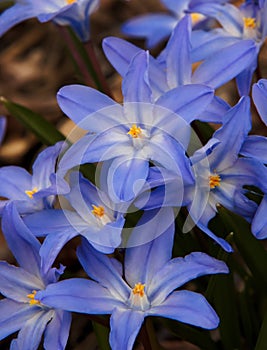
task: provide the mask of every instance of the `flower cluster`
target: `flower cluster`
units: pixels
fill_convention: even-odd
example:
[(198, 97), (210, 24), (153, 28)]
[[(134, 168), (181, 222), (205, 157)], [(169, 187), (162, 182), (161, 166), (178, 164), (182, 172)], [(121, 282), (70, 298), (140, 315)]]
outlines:
[[(259, 239), (267, 239), (267, 137), (253, 133), (252, 113), (256, 114), (267, 127), (267, 79), (259, 75), (258, 57), (267, 35), (267, 2), (247, 0), (240, 5), (225, 0), (211, 1), (196, 0), (176, 1), (161, 0), (170, 13), (146, 15), (130, 20), (121, 29), (126, 34), (146, 38), (147, 47), (151, 48), (163, 40), (167, 43), (157, 56), (123, 39), (109, 36), (103, 40), (103, 52), (122, 78), (122, 101), (117, 101), (103, 92), (90, 86), (75, 84), (61, 87), (57, 94), (59, 108), (85, 133), (77, 142), (70, 142), (70, 136), (43, 149), (33, 162), (31, 175), (25, 168), (11, 165), (0, 167), (0, 212), (4, 237), (19, 266), (0, 261), (0, 291), (3, 297), (0, 303), (0, 340), (18, 331), (17, 337), (12, 340), (10, 349), (36, 350), (42, 339), (46, 350), (66, 349), (73, 312), (92, 315), (110, 329), (109, 342), (112, 349), (133, 349), (137, 338), (146, 346), (146, 318), (153, 316), (169, 319), (210, 330), (225, 322), (223, 312), (216, 302), (214, 286), (225, 278), (234, 285), (232, 276), (246, 281), (263, 276), (260, 266), (267, 258)], [(97, 9), (98, 0), (20, 0), (0, 14), (0, 35), (24, 20), (35, 17), (41, 22), (51, 21), (60, 26), (68, 26), (81, 44), (90, 38), (89, 15)], [(77, 236), (81, 238), (77, 251), (77, 258), (84, 273), (82, 277), (64, 275), (65, 266), (52, 267), (70, 240)], [(237, 100), (231, 105), (217, 91), (231, 81), (236, 84)], [(228, 344), (222, 326), (219, 343), (208, 337), (213, 346), (206, 349), (229, 349), (240, 348)], [(231, 239), (240, 229), (236, 221), (249, 232), (247, 240)], [(4, 138), (6, 118), (0, 117), (0, 141)], [(216, 274), (206, 280), (197, 277)], [(182, 244), (186, 238), (188, 244), (185, 250)], [(253, 253), (261, 255), (258, 263)], [(251, 334), (250, 344), (256, 344)], [(186, 284), (193, 279), (190, 289)]]

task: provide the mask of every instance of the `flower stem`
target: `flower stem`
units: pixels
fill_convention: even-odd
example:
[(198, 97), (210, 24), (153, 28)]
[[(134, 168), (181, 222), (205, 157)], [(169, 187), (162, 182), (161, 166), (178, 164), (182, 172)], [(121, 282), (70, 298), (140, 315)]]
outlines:
[(106, 82), (106, 80), (102, 72), (97, 59), (92, 42), (90, 41), (82, 43), (71, 28), (62, 26), (60, 29), (64, 38), (79, 69), (83, 77), (86, 84), (90, 86), (94, 85), (98, 90), (110, 96), (111, 96), (110, 90)]
[(85, 49), (86, 49), (88, 59), (88, 69), (90, 65), (91, 74), (95, 74), (98, 81), (99, 86), (99, 90), (111, 97), (111, 93), (106, 81), (106, 79), (101, 69), (96, 56), (95, 51), (93, 44), (91, 40), (90, 40), (84, 44)]
[(156, 336), (153, 324), (151, 319), (150, 318), (146, 318), (144, 323), (140, 331), (140, 341), (141, 341), (143, 345), (145, 350), (161, 350), (163, 349), (158, 342), (158, 340)]
[(76, 46), (70, 36), (69, 32), (67, 28), (63, 26), (59, 26), (58, 28), (59, 28), (63, 37), (72, 56), (76, 65), (76, 66), (79, 70), (82, 76), (83, 80), (86, 85), (90, 86), (94, 85), (93, 81), (83, 60), (76, 48)]

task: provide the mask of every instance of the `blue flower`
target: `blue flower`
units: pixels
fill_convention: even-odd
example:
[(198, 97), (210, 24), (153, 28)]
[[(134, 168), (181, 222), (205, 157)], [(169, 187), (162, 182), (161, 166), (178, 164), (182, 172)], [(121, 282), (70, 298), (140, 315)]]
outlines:
[[(27, 215), (24, 219), (25, 223), (36, 236), (46, 236), (44, 241), (40, 250), (40, 255), (44, 260), (47, 266), (51, 265), (62, 248), (69, 240), (78, 235), (82, 235), (96, 249), (104, 253), (111, 253), (121, 244), (121, 232), (125, 221), (124, 216), (126, 209), (112, 202), (106, 193), (96, 188), (92, 183), (80, 176), (77, 172), (72, 172), (70, 179), (71, 192), (64, 196), (69, 202), (75, 211), (68, 209), (47, 209), (31, 215)], [(61, 197), (60, 203), (66, 206)]]
[[(172, 31), (179, 22), (186, 14), (189, 10), (195, 13), (190, 14), (194, 24), (198, 24), (203, 21), (206, 17), (194, 11), (195, 6), (196, 6), (203, 1), (199, 0), (182, 0), (178, 1), (168, 0), (161, 0), (162, 4), (169, 10), (169, 13), (157, 13), (141, 15), (129, 20), (123, 24), (122, 28), (122, 32), (130, 36), (135, 37), (146, 38), (146, 47), (151, 48), (155, 46), (160, 42), (168, 38)], [(227, 0), (217, 0), (216, 3), (222, 3), (227, 2)], [(206, 2), (208, 7), (209, 4), (215, 2), (207, 0)]]
[[(236, 42), (224, 48), (220, 48), (215, 54), (209, 57), (192, 72), (191, 37), (191, 25), (189, 16), (185, 16), (175, 28), (163, 52), (155, 59), (149, 55), (148, 78), (155, 100), (168, 91), (175, 88), (184, 86), (184, 89), (188, 89), (188, 95), (184, 97), (185, 101), (193, 95), (189, 91), (195, 87), (188, 84), (202, 84), (207, 85), (215, 89), (235, 77), (250, 65), (257, 53), (257, 48), (252, 40), (248, 40), (240, 42)], [(116, 70), (125, 78), (131, 61), (136, 54), (142, 50), (127, 41), (117, 38), (110, 37), (103, 40), (103, 49), (107, 57)], [(213, 102), (207, 106), (204, 112), (197, 110), (192, 102), (188, 101), (192, 113), (187, 113), (184, 118), (189, 122), (195, 119), (219, 123), (229, 108), (229, 106), (221, 99), (215, 96)]]
[[(267, 164), (267, 137), (259, 135), (249, 135), (245, 140), (243, 144), (240, 152), (243, 156), (251, 158), (257, 160), (263, 164)], [(263, 195), (258, 193), (258, 197), (262, 197), (260, 204), (252, 220), (251, 226), (251, 230), (255, 237), (259, 239), (265, 239), (267, 236), (266, 232), (267, 222), (266, 216), (267, 200), (267, 192), (265, 187)], [(261, 119), (267, 126), (267, 106), (266, 108), (267, 100), (267, 79), (260, 79), (257, 83), (253, 84), (252, 89), (252, 95), (254, 103)], [(263, 189), (266, 182), (266, 176), (261, 175), (259, 179), (262, 179), (262, 187)]]
[[(256, 212), (258, 205), (247, 197), (248, 191), (243, 186), (255, 186), (265, 193), (267, 189), (266, 180), (266, 168), (258, 158), (260, 157), (260, 150), (266, 150), (266, 138), (256, 145), (255, 136), (248, 136), (251, 126), (250, 101), (248, 97), (243, 97), (236, 106), (232, 107), (224, 116), (225, 122), (214, 134), (207, 144), (195, 152), (190, 159), (192, 163), (192, 171), (195, 181), (193, 185), (188, 184), (184, 189), (183, 205), (187, 206), (189, 215), (183, 229), (185, 233), (196, 225), (224, 249), (229, 252), (233, 251), (231, 245), (223, 239), (215, 235), (208, 227), (209, 221), (217, 214), (217, 205), (220, 204), (242, 216), (248, 221), (252, 221)], [(157, 208), (161, 206), (167, 206), (180, 207), (182, 201), (177, 201), (178, 195), (172, 183), (174, 176), (173, 174), (166, 174), (163, 181), (158, 183), (158, 188), (151, 195), (146, 204), (140, 195), (136, 203), (137, 207), (141, 207), (145, 210), (149, 210)], [(251, 151), (250, 157), (248, 157), (248, 150), (250, 142), (257, 147), (255, 151)], [(252, 157), (252, 153), (258, 154), (258, 157)], [(159, 177), (155, 173), (154, 178)], [(168, 196), (164, 195), (168, 192)]]
[(267, 79), (260, 79), (257, 83), (253, 84), (252, 89), (252, 97), (260, 117), (267, 127)]
[(240, 99), (239, 103), (228, 111), (225, 117), (226, 122), (214, 134), (212, 139), (220, 141), (205, 159), (198, 160), (199, 150), (191, 157), (195, 176), (196, 184), (184, 195), (191, 197), (191, 203), (188, 207), (189, 213), (196, 225), (220, 244), (228, 251), (230, 248), (229, 244), (215, 236), (208, 228), (208, 223), (217, 213), (217, 204), (220, 204), (242, 216), (250, 222), (254, 215), (257, 208), (257, 204), (246, 197), (245, 185), (256, 186), (265, 192), (267, 187), (265, 182), (266, 176), (266, 169), (263, 164), (256, 159), (241, 157), (239, 156), (243, 144), (246, 139), (251, 127), (250, 104), (249, 98), (244, 97)]
[(252, 221), (251, 228), (251, 230), (254, 235), (257, 239), (266, 239), (267, 237), (267, 219), (266, 215), (267, 205), (267, 195), (266, 193), (263, 197), (261, 202), (258, 208)]
[(2, 142), (4, 137), (6, 126), (6, 120), (4, 116), (0, 116), (0, 145)]
[(11, 349), (18, 350), (36, 350), (38, 347), (44, 332), (44, 348), (47, 350), (64, 349), (68, 338), (71, 319), (71, 313), (58, 309), (52, 308), (38, 301), (35, 296), (38, 291), (44, 289), (50, 284), (55, 284), (59, 276), (63, 272), (64, 268), (57, 269), (49, 267), (45, 274), (43, 270), (39, 250), (41, 245), (28, 229), (22, 221), (13, 203), (9, 203), (5, 208), (2, 223), (2, 229), (9, 247), (21, 267), (17, 267), (9, 264), (3, 261), (0, 262), (0, 292), (5, 298), (1, 299), (0, 304), (0, 340), (15, 332), (19, 331), (17, 338), (12, 341), (11, 345)]
[[(78, 257), (83, 267), (92, 280), (81, 279), (77, 278), (63, 281), (53, 285), (49, 285), (46, 289), (37, 293), (36, 297), (42, 303), (67, 310), (91, 314), (111, 314), (110, 324), (111, 328), (110, 337), (110, 344), (112, 349), (124, 349), (131, 350), (145, 317), (150, 316), (161, 316), (173, 319), (193, 325), (212, 330), (218, 326), (219, 320), (214, 310), (201, 294), (185, 290), (173, 291), (177, 288), (182, 286), (187, 282), (197, 277), (208, 274), (227, 273), (228, 269), (225, 263), (200, 252), (191, 253), (184, 258), (177, 258), (171, 259), (174, 229), (173, 223), (164, 232), (162, 222), (173, 222), (173, 214), (171, 209), (164, 209), (162, 215), (151, 221), (151, 212), (141, 219), (140, 226), (145, 221), (149, 220), (149, 230), (153, 231), (154, 239), (145, 244), (125, 249), (124, 271), (121, 263), (96, 251), (85, 241), (78, 249)], [(135, 241), (135, 234), (145, 234), (134, 229), (132, 236)]]
[(122, 90), (124, 98), (123, 106), (117, 103), (105, 95), (91, 88), (77, 85), (64, 87), (58, 92), (58, 101), (61, 108), (69, 117), (81, 127), (92, 132), (83, 137), (66, 152), (59, 163), (58, 171), (61, 176), (69, 169), (80, 164), (112, 160), (107, 173), (108, 188), (110, 197), (115, 201), (122, 200), (127, 201), (136, 197), (143, 187), (149, 171), (149, 162), (153, 162), (162, 167), (180, 174), (184, 177), (191, 177), (189, 169), (189, 160), (184, 153), (190, 139), (190, 126), (185, 120), (197, 110), (202, 112), (213, 98), (213, 90), (208, 87), (196, 84), (191, 86), (180, 87), (171, 90), (164, 94), (154, 102), (148, 79), (148, 53), (140, 52), (135, 56), (123, 81)]
[(208, 32), (200, 30), (193, 32), (192, 39), (192, 47), (193, 45), (192, 55), (193, 61), (198, 61), (210, 56), (235, 42), (250, 39), (254, 41), (257, 49), (250, 67), (241, 72), (237, 78), (237, 82), (240, 95), (248, 95), (253, 73), (257, 66), (257, 59), (260, 48), (264, 42), (267, 35), (267, 25), (266, 21), (267, 13), (267, 3), (262, 4), (262, 3), (247, 1), (238, 8), (236, 6), (229, 4), (201, 4), (194, 9), (206, 15), (216, 19), (223, 28), (217, 28)]
[(69, 191), (69, 188), (65, 181), (55, 176), (55, 167), (57, 158), (62, 150), (63, 144), (61, 141), (55, 145), (47, 148), (39, 154), (32, 167), (32, 175), (28, 173), (25, 169), (17, 166), (7, 166), (0, 168), (0, 179), (1, 183), (0, 192), (1, 197), (7, 198), (7, 200), (0, 200), (0, 215), (2, 212), (3, 208), (7, 203), (12, 201), (16, 204), (18, 211), (22, 214), (29, 213), (40, 210), (44, 208), (51, 208), (55, 198), (55, 195), (59, 193), (65, 193)]
[(83, 42), (89, 40), (89, 16), (98, 6), (98, 0), (45, 0), (47, 1), (39, 0), (21, 0), (16, 2), (15, 4), (3, 12), (0, 16), (0, 36), (2, 35), (15, 25), (27, 19), (36, 17), (41, 22), (53, 21), (55, 23), (61, 25), (70, 25)]

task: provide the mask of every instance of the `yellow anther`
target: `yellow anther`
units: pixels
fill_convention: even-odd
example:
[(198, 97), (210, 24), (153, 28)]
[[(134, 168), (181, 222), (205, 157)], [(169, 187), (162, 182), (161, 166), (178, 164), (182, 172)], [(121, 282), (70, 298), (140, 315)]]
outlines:
[(135, 124), (134, 123), (127, 134), (131, 135), (133, 137), (131, 138), (136, 138), (140, 137), (140, 136), (142, 133), (142, 129)]
[(136, 284), (135, 285), (135, 286), (132, 291), (134, 295), (138, 294), (141, 297), (143, 297), (145, 294), (144, 290), (145, 286), (145, 284), (141, 284), (140, 282)]
[(190, 14), (191, 18), (193, 24), (198, 23), (202, 18), (203, 20), (203, 15), (199, 13), (192, 13)]
[(243, 20), (245, 28), (255, 29), (256, 27), (256, 19), (251, 17), (244, 17)]
[(28, 298), (30, 299), (29, 302), (30, 305), (40, 305), (40, 301), (35, 299), (35, 296), (37, 292), (36, 290), (33, 290), (32, 293), (28, 294), (27, 297)]
[(213, 189), (218, 186), (220, 186), (220, 183), (221, 179), (219, 175), (217, 174), (209, 176), (209, 185), (211, 189)]
[(100, 206), (92, 205), (93, 209), (91, 212), (97, 217), (100, 217), (100, 219), (103, 215), (104, 217), (105, 211), (105, 210), (103, 206)]
[(38, 191), (37, 187), (35, 187), (31, 190), (26, 190), (25, 193), (32, 199), (34, 194), (37, 192), (38, 192)]
[(78, 0), (66, 0), (67, 4), (71, 4), (77, 1)]

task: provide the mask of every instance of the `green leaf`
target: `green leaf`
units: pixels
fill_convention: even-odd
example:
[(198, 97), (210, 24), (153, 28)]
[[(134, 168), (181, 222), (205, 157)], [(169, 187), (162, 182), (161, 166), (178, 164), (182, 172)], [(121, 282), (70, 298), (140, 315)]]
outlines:
[(266, 350), (267, 344), (267, 310), (266, 312), (262, 324), (258, 338), (256, 345), (255, 350)]
[(54, 126), (41, 115), (21, 105), (12, 102), (3, 97), (0, 97), (0, 102), (4, 105), (8, 112), (20, 121), (25, 127), (33, 132), (41, 142), (47, 145), (53, 145), (59, 141), (65, 140), (65, 136), (58, 131)]
[(260, 241), (255, 238), (251, 232), (250, 225), (246, 220), (234, 213), (219, 205), (217, 209), (221, 218), (228, 230), (233, 232), (233, 236), (234, 242), (250, 270), (253, 276), (258, 287), (265, 293), (267, 290), (267, 275), (266, 271), (267, 261), (267, 253), (264, 248)]
[(104, 350), (111, 350), (111, 348), (109, 344), (109, 328), (106, 327), (96, 322), (92, 322), (93, 328), (94, 328), (94, 332), (96, 336), (99, 348), (99, 349)]
[(199, 347), (204, 350), (218, 350), (217, 346), (216, 345), (211, 338), (210, 335), (209, 331), (200, 329), (196, 327), (191, 326), (181, 323), (180, 322), (168, 319), (164, 319), (162, 318), (164, 321), (165, 326), (175, 335), (180, 338), (189, 342)]
[[(209, 282), (205, 295), (207, 299), (211, 302), (215, 309), (220, 319), (219, 329), (224, 350), (236, 350), (240, 348), (240, 341), (241, 337), (239, 323), (237, 305), (237, 296), (235, 290), (233, 276), (231, 270), (230, 273), (226, 275), (219, 274), (211, 276)], [(217, 258), (226, 262), (229, 267), (232, 265), (231, 261), (232, 257), (224, 251), (221, 248), (218, 253)], [(228, 240), (232, 240), (232, 235), (228, 236)]]
[(252, 293), (253, 289), (247, 286), (247, 282), (245, 289), (238, 293), (238, 306), (240, 317), (240, 321), (243, 331), (244, 338), (249, 349), (252, 349), (256, 341), (259, 330), (260, 322), (258, 315), (256, 312), (255, 301), (256, 296)]

